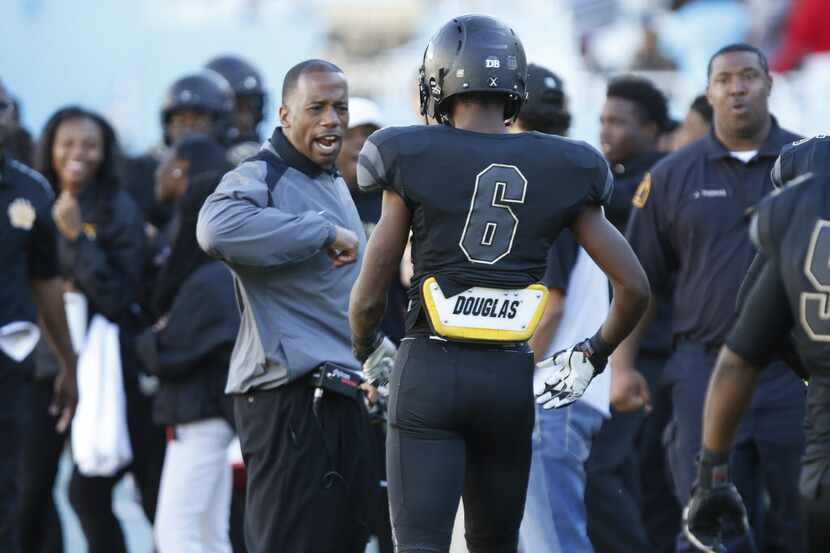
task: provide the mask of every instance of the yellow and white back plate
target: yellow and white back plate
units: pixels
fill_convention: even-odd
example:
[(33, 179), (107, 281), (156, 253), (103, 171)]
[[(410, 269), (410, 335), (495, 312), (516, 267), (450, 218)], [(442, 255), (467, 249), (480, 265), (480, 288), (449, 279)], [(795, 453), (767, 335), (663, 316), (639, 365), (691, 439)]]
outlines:
[(448, 298), (444, 294), (435, 278), (429, 276), (422, 285), (422, 294), (431, 326), (436, 334), (445, 338), (459, 340), (491, 342), (514, 342), (528, 340), (533, 333), (543, 313), (548, 292), (545, 286), (536, 284), (520, 289), (503, 289), (480, 287), (473, 287)]

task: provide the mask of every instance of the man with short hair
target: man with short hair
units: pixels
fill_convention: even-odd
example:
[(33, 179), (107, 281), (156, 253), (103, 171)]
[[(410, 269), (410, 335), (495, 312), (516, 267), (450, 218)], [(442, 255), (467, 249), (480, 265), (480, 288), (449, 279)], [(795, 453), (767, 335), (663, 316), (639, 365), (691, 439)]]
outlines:
[(68, 430), (78, 399), (75, 373), (76, 357), (70, 341), (64, 308), (62, 280), (59, 275), (56, 241), (56, 232), (51, 213), (53, 196), (50, 185), (43, 176), (7, 155), (3, 148), (15, 127), (11, 99), (0, 81), (0, 237), (0, 263), (3, 269), (0, 279), (0, 443), (5, 444), (0, 455), (0, 553), (17, 553), (19, 546), (16, 529), (17, 505), (19, 490), (19, 460), (22, 426), (28, 406), (26, 399), (33, 370), (31, 354), (40, 336), (37, 326), (38, 320), (62, 368), (55, 381), (54, 398), (50, 413), (59, 433)]
[(357, 276), (364, 240), (361, 223), (346, 185), (334, 167), (349, 122), (347, 78), (337, 66), (322, 60), (307, 60), (288, 70), (283, 85), (280, 124), (258, 154), (228, 173), (201, 209), (197, 227), (198, 242), (206, 252), (224, 260), (232, 270), (243, 319), (232, 355), (226, 392), (233, 395), (236, 425), (247, 472), (245, 538), (249, 553), (284, 551), (303, 553), (361, 553), (367, 541), (366, 516), (372, 476), (368, 420), (361, 395), (324, 389), (315, 378), (317, 370), (351, 372), (361, 367), (352, 355), (347, 317), (348, 297)]
[[(419, 82), (422, 115), (439, 125), (384, 128), (368, 138), (359, 158), (358, 179), (361, 190), (383, 189), (383, 213), (370, 241), (360, 275), (352, 293), (349, 311), (355, 354), (367, 371), (383, 353), (385, 340), (379, 330), (389, 284), (397, 277), (400, 259), (412, 229), (412, 258), (414, 266), (406, 331), (390, 381), (390, 415), (387, 454), (390, 506), (396, 550), (401, 553), (447, 553), (460, 496), (464, 499), (466, 542), (470, 553), (515, 553), (526, 496), (534, 414), (529, 398), (535, 392), (537, 403), (549, 408), (565, 407), (580, 398), (593, 378), (604, 370), (608, 356), (638, 320), (647, 301), (648, 285), (624, 239), (604, 217), (602, 210), (611, 192), (611, 176), (602, 155), (586, 144), (539, 133), (508, 134), (504, 121), (514, 124), (526, 97), (527, 67), (523, 46), (514, 31), (500, 21), (485, 16), (465, 15), (446, 23), (430, 41), (424, 53)], [(563, 228), (568, 228), (609, 276), (616, 294), (612, 308), (594, 335), (539, 363), (550, 374), (533, 390), (534, 359), (526, 344), (544, 307), (546, 288), (541, 285), (548, 249)], [(374, 371), (380, 381), (387, 375)]]
[[(686, 505), (695, 473), (694, 459), (700, 449), (704, 394), (717, 353), (736, 317), (735, 307), (738, 289), (756, 252), (742, 227), (746, 210), (760, 201), (771, 189), (769, 173), (782, 147), (799, 137), (780, 128), (767, 107), (772, 83), (765, 57), (758, 49), (746, 44), (732, 44), (715, 53), (710, 60), (706, 94), (714, 113), (712, 130), (707, 137), (667, 156), (654, 167), (637, 190), (627, 236), (643, 264), (655, 292), (671, 290), (673, 351), (663, 375), (672, 394), (672, 419), (668, 433), (668, 455), (676, 494), (680, 503)], [(783, 362), (770, 363), (760, 380), (758, 394), (742, 422), (732, 460), (736, 484), (746, 499), (757, 538), (764, 527), (762, 548), (796, 552), (799, 534), (797, 482), (803, 439), (804, 387)], [(633, 365), (640, 338), (650, 318), (645, 316), (637, 330), (618, 350), (615, 357)], [(692, 550), (681, 534), (678, 540), (678, 552)], [(734, 543), (735, 551), (748, 548), (747, 536)], [(764, 509), (764, 498), (769, 497), (769, 507)]]

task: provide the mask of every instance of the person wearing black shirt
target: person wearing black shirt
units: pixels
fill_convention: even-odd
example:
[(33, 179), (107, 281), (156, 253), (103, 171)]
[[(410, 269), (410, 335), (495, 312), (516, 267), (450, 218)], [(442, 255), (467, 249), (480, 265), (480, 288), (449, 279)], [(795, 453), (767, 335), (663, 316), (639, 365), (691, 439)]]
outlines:
[[(389, 285), (398, 275), (400, 260), (412, 229), (412, 258), (414, 266), (406, 333), (391, 373), (389, 434), (387, 444), (390, 508), (396, 549), (410, 553), (447, 552), (459, 497), (464, 496), (467, 547), (472, 553), (516, 551), (530, 467), (534, 407), (528, 400), (535, 391), (537, 402), (549, 408), (563, 407), (578, 400), (616, 346), (636, 324), (648, 301), (647, 282), (625, 240), (602, 215), (612, 190), (611, 174), (603, 157), (587, 144), (541, 133), (509, 134), (504, 121), (514, 122), (526, 97), (527, 67), (523, 46), (514, 31), (497, 19), (467, 14), (445, 24), (430, 41), (424, 53), (419, 82), (422, 114), (439, 125), (382, 128), (367, 140), (359, 156), (358, 181), (362, 190), (383, 189), (382, 216), (368, 245), (361, 273), (352, 291), (349, 312), (354, 352), (369, 379), (385, 380), (376, 362), (388, 346), (379, 330)], [(549, 247), (566, 226), (609, 275), (615, 290), (614, 304), (597, 334), (542, 362), (552, 374), (534, 391), (534, 360), (526, 342), (544, 305), (543, 279)], [(524, 296), (527, 308), (520, 313), (518, 295)]]
[[(756, 253), (742, 226), (747, 209), (759, 202), (772, 188), (769, 173), (783, 146), (799, 137), (781, 128), (767, 107), (772, 82), (764, 54), (750, 45), (736, 44), (722, 48), (710, 60), (707, 96), (714, 112), (713, 127), (708, 136), (660, 160), (637, 190), (626, 236), (645, 267), (654, 291), (671, 294), (673, 351), (663, 375), (672, 395), (672, 419), (667, 433), (669, 462), (676, 495), (681, 505), (687, 504), (695, 472), (694, 459), (700, 449), (702, 412), (706, 388), (718, 352), (735, 320), (735, 305), (740, 285)], [(759, 547), (799, 552), (800, 526), (797, 515), (799, 459), (803, 446), (804, 387), (784, 362), (774, 361), (763, 371), (753, 404), (742, 421), (732, 459), (736, 483), (747, 502), (755, 535), (740, 537), (729, 547), (748, 548), (751, 537), (760, 542)], [(616, 354), (634, 364), (634, 353), (649, 317)], [(679, 553), (693, 550), (681, 534), (677, 546)]]
[[(112, 489), (128, 470), (134, 475), (141, 493), (142, 506), (149, 520), (153, 519), (164, 450), (164, 433), (151, 419), (152, 398), (141, 390), (140, 374), (144, 369), (136, 357), (131, 338), (147, 324), (138, 303), (142, 286), (141, 278), (144, 249), (144, 222), (140, 211), (128, 194), (119, 188), (117, 141), (112, 127), (101, 116), (82, 108), (72, 106), (59, 110), (47, 122), (41, 141), (38, 166), (58, 196), (53, 208), (53, 217), (58, 230), (58, 257), (65, 288), (86, 297), (89, 317), (99, 314), (118, 327), (127, 424), (133, 457), (130, 465), (107, 476), (83, 475), (76, 465), (69, 486), (70, 502), (79, 519), (91, 553), (127, 551), (123, 534), (112, 509)], [(56, 470), (59, 447), (51, 471)]]
[(19, 500), (23, 492), (19, 482), (21, 454), (18, 445), (25, 439), (22, 424), (28, 410), (36, 408), (27, 401), (32, 377), (32, 358), (30, 354), (37, 340), (36, 323), (40, 317), (43, 331), (58, 359), (58, 372), (49, 389), (50, 400), (34, 416), (46, 420), (50, 432), (63, 434), (69, 427), (78, 398), (75, 374), (76, 357), (71, 345), (63, 305), (62, 288), (57, 261), (56, 234), (51, 212), (53, 194), (46, 180), (38, 173), (3, 153), (13, 125), (11, 100), (0, 81), (0, 237), (0, 266), (4, 267), (0, 275), (0, 387), (0, 442), (6, 445), (0, 455), (0, 552), (17, 553), (19, 546), (17, 533)]
[(786, 189), (765, 199), (754, 212), (750, 226), (750, 236), (759, 248), (762, 267), (751, 283), (740, 308), (740, 315), (721, 350), (707, 394), (703, 426), (703, 444), (695, 490), (686, 512), (684, 529), (691, 540), (704, 547), (714, 547), (719, 540), (717, 535), (725, 523), (742, 525), (741, 518), (746, 516), (742, 502), (728, 478), (729, 451), (740, 419), (755, 389), (760, 370), (781, 351), (781, 341), (798, 353), (809, 381), (805, 423), (806, 445), (799, 485), (807, 551), (815, 553), (825, 550), (830, 538), (827, 522), (830, 515), (830, 385), (830, 329), (820, 307), (826, 303), (826, 291), (829, 283), (827, 258), (830, 253), (830, 164), (830, 138), (819, 136), (785, 147), (772, 172), (773, 183)]

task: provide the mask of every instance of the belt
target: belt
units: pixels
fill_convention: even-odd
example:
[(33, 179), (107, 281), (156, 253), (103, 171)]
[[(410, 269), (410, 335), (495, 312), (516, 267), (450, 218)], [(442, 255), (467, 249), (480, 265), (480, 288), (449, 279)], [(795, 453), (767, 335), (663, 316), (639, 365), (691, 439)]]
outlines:
[(439, 336), (431, 334), (416, 334), (404, 337), (402, 341), (421, 339), (428, 339), (455, 345), (459, 345), (476, 349), (489, 349), (512, 350), (523, 349), (527, 348), (527, 342), (523, 341), (519, 342), (480, 342), (470, 341), (452, 340)]

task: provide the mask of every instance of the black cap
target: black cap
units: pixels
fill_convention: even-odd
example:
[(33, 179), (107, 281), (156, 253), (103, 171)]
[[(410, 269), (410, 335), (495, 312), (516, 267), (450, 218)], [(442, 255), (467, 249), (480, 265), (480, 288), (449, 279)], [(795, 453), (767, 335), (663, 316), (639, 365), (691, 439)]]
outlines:
[(527, 70), (528, 74), (527, 83), (527, 97), (525, 109), (536, 107), (537, 104), (547, 104), (559, 109), (564, 109), (565, 99), (564, 84), (561, 78), (553, 72), (541, 66), (534, 64), (529, 64)]

